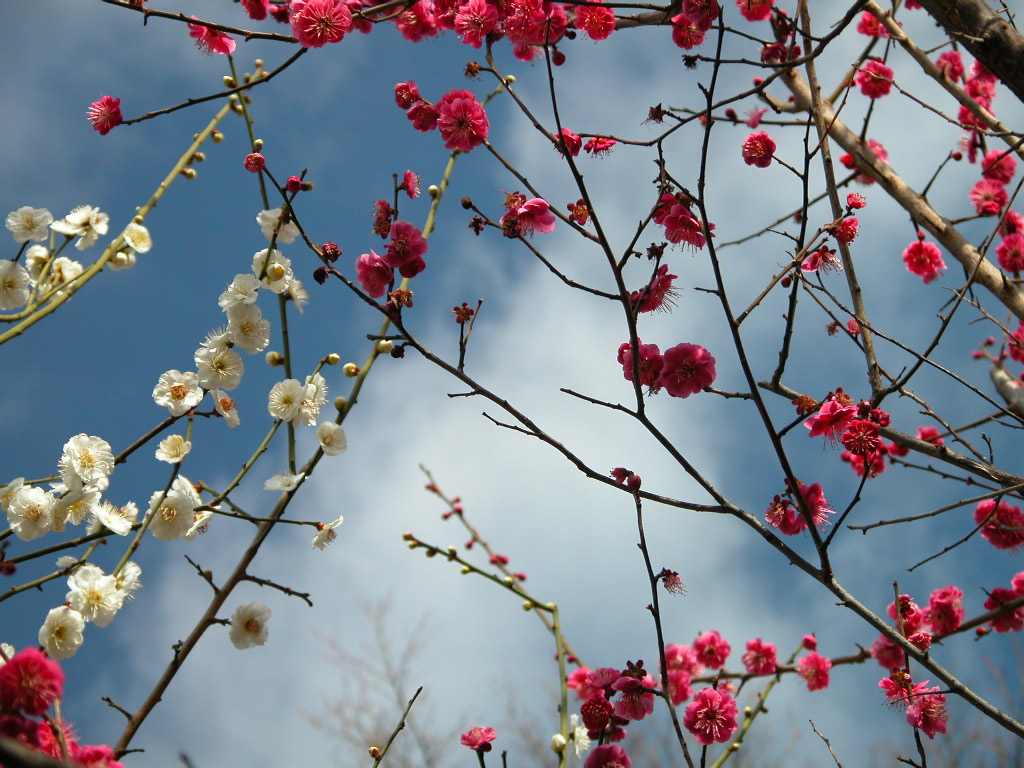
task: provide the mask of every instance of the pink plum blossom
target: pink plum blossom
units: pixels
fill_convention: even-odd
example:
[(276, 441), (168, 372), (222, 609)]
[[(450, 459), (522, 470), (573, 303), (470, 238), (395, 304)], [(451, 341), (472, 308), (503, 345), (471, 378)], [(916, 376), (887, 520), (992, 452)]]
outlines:
[(474, 751), (483, 752), (491, 751), (491, 742), (495, 740), (497, 735), (494, 729), (490, 727), (482, 727), (476, 726), (461, 735), (460, 742)]
[(938, 277), (939, 272), (946, 269), (939, 247), (933, 243), (919, 239), (910, 244), (903, 252), (902, 258), (908, 270), (921, 277), (926, 284)]
[(867, 60), (861, 69), (856, 73), (855, 80), (863, 94), (872, 99), (876, 99), (888, 94), (892, 87), (893, 71), (880, 60), (872, 58)]
[(767, 675), (772, 674), (776, 671), (777, 663), (777, 656), (776, 647), (770, 643), (763, 643), (760, 637), (746, 642), (746, 651), (740, 659), (749, 673), (757, 675)]
[(630, 768), (631, 762), (625, 750), (621, 747), (615, 744), (606, 744), (594, 748), (587, 757), (584, 763), (584, 768)]
[(694, 642), (694, 650), (700, 662), (705, 666), (711, 669), (720, 669), (725, 663), (731, 651), (729, 643), (721, 637), (718, 631), (713, 630), (701, 634)]
[(716, 742), (727, 742), (738, 728), (736, 720), (738, 709), (732, 696), (725, 691), (706, 688), (698, 692), (685, 710), (683, 722), (687, 730), (694, 735), (699, 743), (706, 746)]
[(100, 99), (92, 103), (87, 112), (87, 116), (96, 131), (105, 136), (111, 130), (124, 122), (119, 105), (121, 100), (104, 94)]
[(759, 131), (749, 135), (744, 141), (742, 147), (742, 156), (745, 163), (761, 168), (765, 168), (771, 165), (776, 147), (775, 143), (765, 131)]
[(356, 264), (357, 279), (367, 294), (374, 298), (379, 298), (385, 294), (394, 277), (393, 268), (387, 264), (383, 258), (372, 250), (368, 253), (363, 254), (357, 259)]
[(459, 149), (467, 152), (483, 143), (488, 134), (489, 123), (483, 108), (476, 100), (471, 92), (464, 90), (453, 90), (444, 95), (437, 107), (438, 112), (437, 125), (447, 149)]
[(326, 44), (339, 42), (350, 31), (352, 24), (352, 14), (344, 0), (293, 0), (290, 6), (291, 12), (290, 21), (292, 33), (304, 48), (319, 48)]
[(34, 647), (26, 647), (12, 656), (4, 665), (0, 666), (0, 709), (15, 713), (22, 713), (29, 716), (41, 716), (47, 711), (52, 703), (62, 695), (64, 678), (63, 672), (58, 664)]
[[(664, 364), (664, 360), (657, 345), (651, 344), (643, 344), (638, 338), (637, 347), (639, 354), (638, 367), (641, 386), (647, 386), (652, 392), (656, 392), (660, 387), (658, 380)], [(630, 342), (626, 342), (620, 345), (617, 356), (617, 361), (622, 365), (624, 378), (633, 382), (632, 350)]]
[[(189, 35), (196, 40), (196, 44), (204, 53), (211, 54), (215, 53), (225, 55), (233, 53), (236, 47), (235, 41), (225, 33), (201, 24), (188, 23)], [(192, 19), (198, 19), (193, 15)]]
[[(596, 5), (579, 5), (574, 7), (576, 18), (574, 24), (576, 28), (585, 32), (594, 41), (607, 39), (615, 30), (616, 18), (612, 9)], [(602, 4), (604, 0), (592, 0)]]
[(817, 691), (826, 688), (829, 683), (829, 670), (831, 666), (831, 660), (813, 651), (802, 658), (798, 661), (797, 672), (807, 683), (809, 691)]
[(716, 377), (715, 360), (706, 349), (698, 345), (681, 343), (665, 351), (663, 358), (663, 365), (657, 382), (658, 388), (663, 388), (673, 397), (685, 398), (700, 392), (713, 383)]
[(486, 35), (496, 27), (499, 21), (498, 13), (495, 7), (485, 0), (469, 0), (464, 4), (460, 6), (454, 19), (454, 28), (464, 42), (476, 48), (480, 48)]

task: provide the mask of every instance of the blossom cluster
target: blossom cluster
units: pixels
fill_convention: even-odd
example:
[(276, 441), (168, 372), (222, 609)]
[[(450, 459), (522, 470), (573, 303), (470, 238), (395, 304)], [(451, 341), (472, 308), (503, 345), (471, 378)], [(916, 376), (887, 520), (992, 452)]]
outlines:
[(94, 768), (122, 768), (122, 764), (116, 760), (112, 749), (106, 745), (85, 745), (78, 743), (71, 725), (59, 717), (49, 717), (49, 711), (62, 695), (65, 677), (58, 663), (35, 648), (27, 647), (15, 653), (11, 646), (0, 644), (0, 735), (17, 742), (24, 747), (70, 765)]
[(489, 130), (489, 121), (483, 108), (470, 91), (458, 89), (447, 92), (436, 105), (422, 98), (414, 80), (395, 85), (395, 100), (397, 105), (404, 110), (416, 131), (427, 132), (437, 129), (440, 133), (446, 148), (468, 152), (480, 145), (486, 140)]
[[(680, 343), (662, 353), (656, 344), (644, 344), (638, 338), (636, 346), (638, 357), (636, 362), (640, 385), (647, 387), (652, 394), (664, 389), (673, 397), (686, 398), (711, 386), (716, 377), (715, 358), (702, 346), (686, 343)], [(620, 345), (616, 358), (622, 366), (624, 379), (634, 381), (633, 345), (628, 341)]]
[[(78, 279), (86, 269), (81, 262), (61, 254), (68, 243), (77, 236), (75, 246), (79, 251), (89, 248), (109, 231), (109, 216), (98, 208), (86, 204), (76, 207), (63, 218), (56, 221), (48, 209), (25, 206), (6, 214), (5, 225), (22, 248), (14, 259), (0, 260), (0, 310), (10, 310), (26, 306), (31, 298), (34, 307), (56, 296), (63, 295), (62, 290)], [(137, 254), (149, 252), (152, 244), (148, 230), (138, 221), (132, 221), (121, 234), (119, 248), (111, 255), (106, 264), (114, 271), (135, 265)], [(62, 234), (66, 238), (57, 246), (54, 234)], [(25, 262), (18, 263), (22, 255)], [(33, 245), (24, 247), (31, 240)]]

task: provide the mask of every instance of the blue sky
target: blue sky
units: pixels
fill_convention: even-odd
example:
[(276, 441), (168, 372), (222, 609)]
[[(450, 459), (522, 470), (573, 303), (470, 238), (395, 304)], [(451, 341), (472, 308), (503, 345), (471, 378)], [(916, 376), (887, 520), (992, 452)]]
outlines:
[[(427, 617), (412, 683), (427, 691), (413, 716), (440, 733), (493, 724), (512, 755), (517, 753), (505, 693), (516, 688), (543, 742), (555, 728), (551, 640), (512, 597), (404, 548), (405, 529), (438, 544), (459, 544), (466, 536), (444, 521), (416, 466), (426, 464), (446, 491), (463, 496), (470, 518), (528, 580), (533, 595), (560, 604), (568, 639), (591, 666), (615, 666), (657, 654), (630, 498), (588, 481), (538, 441), (494, 427), (480, 413), (501, 414), (475, 398), (448, 398), (465, 387), (412, 355), (379, 361), (346, 425), (349, 452), (325, 459), (293, 504), (295, 517), (327, 521), (345, 514), (338, 540), (324, 552), (309, 551), (310, 529), (277, 531), (252, 570), (313, 595), (314, 607), (247, 584), (227, 604), (260, 600), (273, 608), (268, 645), (241, 653), (214, 627), (137, 738), (134, 766), (165, 765), (183, 750), (200, 765), (241, 759), (253, 766), (277, 764), (281, 744), (306, 764), (352, 763), (342, 741), (310, 725), (331, 698), (363, 696), (328, 659), (327, 640), (358, 653), (374, 637), (362, 609), (389, 600), (397, 646)], [(241, 167), (247, 149), (242, 122), (230, 116), (194, 181), (178, 180), (147, 220), (155, 245), (131, 271), (104, 273), (58, 312), (0, 351), (0, 381), (8, 404), (0, 410), (0, 478), (52, 473), (64, 442), (79, 431), (104, 437), (118, 451), (166, 416), (149, 394), (161, 372), (191, 367), (194, 348), (222, 319), (216, 296), (266, 243), (253, 221), (261, 206), (254, 178)], [(218, 89), (227, 62), (196, 51), (183, 25), (104, 5), (38, 0), (8, 9), (0, 122), (4, 212), (26, 205), (49, 208), (57, 217), (83, 202), (103, 208), (118, 232), (217, 108), (208, 103), (100, 136), (89, 129), (84, 110), (103, 93), (118, 96), (127, 118)], [(474, 239), (458, 199), (467, 195), (494, 215), (518, 183), (481, 149), (459, 159), (407, 320), (419, 339), (450, 360), (458, 353), (451, 306), (485, 298), (466, 369), (600, 469), (628, 465), (653, 492), (707, 502), (667, 456), (627, 420), (559, 394), (560, 386), (624, 404), (632, 397), (614, 357), (626, 334), (618, 308), (564, 288), (523, 249), (490, 233)], [(251, 110), (269, 162), (279, 178), (306, 169), (316, 189), (299, 197), (299, 215), (314, 241), (338, 241), (347, 275), (357, 255), (381, 243), (370, 233), (372, 201), (390, 196), (391, 175), (411, 168), (435, 184), (448, 158), (437, 134), (417, 134), (393, 103), (392, 84), (414, 78), (430, 100), (457, 86), (484, 95), (491, 85), (462, 79), (465, 61), (481, 57), (450, 34), (412, 46), (385, 25), (304, 56), (292, 69), (253, 93)], [(645, 522), (654, 562), (681, 572), (689, 595), (666, 602), (666, 636), (679, 643), (716, 628), (732, 643), (734, 669), (746, 639), (761, 635), (785, 652), (814, 631), (826, 656), (851, 654), (875, 635), (735, 521), (648, 505)], [(99, 696), (136, 706), (209, 596), (182, 554), (224, 574), (247, 543), (250, 531), (217, 524), (195, 543), (164, 545), (147, 536), (139, 555), (145, 588), (108, 629), (88, 628), (84, 649), (66, 664), (70, 687), (65, 709), (87, 741), (114, 741), (122, 724)], [(651, 105), (696, 105), (710, 69), (685, 70), (666, 28), (620, 31), (603, 45), (577, 38), (558, 74), (561, 119), (576, 131), (650, 138), (658, 129), (640, 124)], [(933, 589), (954, 582), (966, 591), (969, 615), (980, 611), (984, 589), (1007, 584), (1021, 562), (976, 540), (911, 575), (902, 570), (971, 530), (962, 510), (929, 526), (839, 536), (834, 555), (839, 577), (877, 611), (891, 599), (893, 578), (923, 602)], [(750, 404), (703, 395), (679, 401), (662, 395), (649, 401), (652, 418), (732, 501), (758, 515), (783, 484)], [(805, 724), (811, 716), (848, 766), (874, 765), (864, 738), (913, 750), (902, 717), (879, 706), (879, 666), (835, 671), (830, 690), (812, 695), (788, 679), (765, 726), (780, 750), (798, 733), (790, 758), (819, 766), (826, 755)], [(947, 292), (906, 273), (898, 256), (914, 234), (905, 216), (870, 187), (854, 252), (875, 322), (917, 347), (932, 335)], [(738, 149), (748, 129), (723, 125), (713, 135), (707, 204), (721, 243), (748, 233), (792, 209), (799, 189), (789, 171), (743, 166)], [(667, 260), (683, 289), (674, 313), (642, 318), (641, 337), (664, 348), (686, 340), (715, 354), (723, 390), (744, 386), (716, 301), (705, 256), (675, 249)], [(292, 322), (295, 371), (308, 371), (329, 351), (361, 363), (380, 318), (338, 285), (315, 286), (311, 255), (284, 247), (311, 294), (310, 307)], [(269, 428), (265, 394), (282, 373), (253, 356), (238, 396), (242, 428), (200, 421), (182, 474), (222, 488)], [(579, 159), (604, 225), (619, 249), (650, 208), (651, 153), (619, 147), (608, 159)], [(894, 94), (877, 103), (873, 125), (908, 184), (921, 188), (960, 132)], [(825, 336), (825, 316), (804, 302), (789, 384), (817, 395), (841, 385), (856, 397), (864, 394), (862, 367), (846, 339)], [(557, 156), (506, 100), (488, 107), (493, 144), (559, 208), (579, 197)], [(869, 484), (857, 513), (859, 523), (920, 511), (969, 495), (970, 489), (892, 470)], [(785, 238), (769, 236), (720, 252), (735, 304), (744, 306), (787, 258)], [(794, 433), (786, 442), (800, 478), (819, 480), (837, 509), (847, 504), (858, 484), (832, 449)], [(63, 600), (64, 588), (55, 585), (0, 607), (0, 641), (30, 645), (47, 610)], [(562, 227), (533, 241), (576, 278), (608, 287), (604, 258)], [(743, 330), (757, 378), (767, 378), (774, 366), (785, 301), (776, 291)], [(108, 497), (143, 504), (168, 476), (147, 447), (114, 473)], [(962, 312), (938, 357), (989, 392), (986, 365), (970, 361), (970, 349), (993, 330)], [(913, 390), (961, 424), (992, 409), (935, 374), (924, 371)], [(541, 120), (551, 123), (545, 68), (519, 63), (500, 45), (496, 60)], [(929, 199), (950, 218), (966, 216), (977, 168), (963, 163), (946, 170)], [(286, 464), (282, 445), (273, 445), (234, 500), (257, 515), (277, 501), (261, 482)], [(665, 146), (673, 174), (695, 186), (701, 131), (690, 125)], [(997, 691), (970, 638), (958, 637), (940, 650), (944, 665)], [(282, 44), (240, 41), (235, 61), (245, 71), (258, 56), (272, 68), (293, 52)], [(855, 35), (820, 62), (823, 82), (835, 83), (864, 45)], [(173, 9), (244, 26), (238, 5), (182, 0)], [(1022, 472), (1009, 429), (989, 431), (1006, 470)], [(926, 421), (904, 400), (890, 402), (895, 427), (911, 432)], [(799, 159), (801, 131), (769, 127), (785, 159)], [(898, 77), (928, 99), (942, 98), (899, 57)], [(924, 47), (938, 42), (929, 20), (911, 14), (905, 21)], [(995, 104), (1002, 120), (1019, 125), (1022, 110), (1003, 93)], [(421, 226), (429, 201), (402, 201), (402, 217)], [(855, 127), (867, 104), (852, 92), (843, 117)], [(721, 86), (738, 90), (756, 73), (737, 66)], [(326, 370), (331, 397), (348, 391), (339, 368)], [(777, 424), (793, 417), (788, 401), (768, 400)], [(121, 541), (102, 549), (99, 564), (113, 566)], [(884, 347), (885, 364), (898, 371), (906, 356)], [(1006, 638), (992, 638), (986, 655), (1003, 659)], [(316, 444), (309, 429), (300, 436), (300, 462)], [(947, 254), (947, 286), (956, 286), (960, 271)], [(964, 227), (980, 241), (985, 222)], [(467, 759), (453, 741), (450, 763)]]

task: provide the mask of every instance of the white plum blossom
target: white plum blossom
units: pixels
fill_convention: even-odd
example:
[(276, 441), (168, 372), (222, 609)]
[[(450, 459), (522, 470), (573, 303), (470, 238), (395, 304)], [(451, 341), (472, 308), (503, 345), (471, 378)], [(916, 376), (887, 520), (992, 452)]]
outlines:
[(231, 349), (233, 343), (228, 329), (222, 326), (207, 333), (205, 340), (200, 344), (201, 348), (209, 349), (219, 351)]
[(220, 296), (218, 300), (219, 305), (224, 311), (233, 306), (255, 303), (258, 297), (259, 281), (254, 274), (237, 274), (232, 282)]
[(51, 271), (50, 282), (56, 285), (63, 285), (69, 283), (80, 275), (84, 270), (83, 265), (79, 262), (64, 256), (59, 256), (52, 262)]
[(24, 306), (27, 303), (30, 291), (30, 276), (26, 268), (11, 260), (1, 260), (0, 265), (0, 310), (9, 310)]
[(268, 636), (267, 623), (271, 614), (270, 608), (257, 602), (251, 602), (240, 606), (236, 609), (231, 620), (229, 636), (232, 643), (237, 649), (246, 649), (265, 644)]
[(173, 489), (164, 496), (162, 491), (155, 492), (151, 497), (149, 507), (149, 512), (151, 519), (149, 530), (155, 537), (163, 541), (172, 541), (183, 537), (194, 522), (194, 510), (195, 504), (191, 497), (180, 493)]
[(77, 250), (83, 250), (93, 245), (100, 236), (107, 234), (109, 223), (109, 217), (97, 208), (86, 205), (76, 207), (64, 219), (50, 223), (50, 228), (59, 233), (64, 234), (70, 237), (79, 236), (76, 246)]
[(112, 271), (119, 271), (133, 267), (137, 260), (135, 251), (129, 249), (116, 252), (107, 262)]
[(128, 561), (116, 577), (116, 586), (118, 590), (122, 595), (123, 599), (129, 600), (134, 598), (133, 592), (139, 589), (143, 586), (140, 580), (141, 574), (141, 569), (139, 565), (133, 561)]
[(48, 656), (55, 660), (61, 660), (73, 656), (84, 641), (83, 632), (85, 625), (85, 620), (80, 612), (66, 605), (62, 605), (50, 610), (38, 634), (39, 644), (44, 647)]
[(192, 524), (182, 538), (188, 541), (194, 541), (197, 534), (205, 533), (208, 527), (209, 522), (213, 516), (213, 512), (207, 509), (206, 511), (194, 513), (194, 519)]
[(588, 733), (588, 729), (580, 722), (580, 717), (577, 713), (570, 716), (570, 738), (572, 741), (576, 757), (581, 758), (589, 749), (591, 745), (591, 740)]
[(15, 493), (7, 509), (8, 524), (11, 529), (20, 540), (29, 541), (42, 536), (51, 529), (54, 500), (52, 493), (44, 491), (43, 488), (24, 486)]
[[(281, 217), (282, 207), (261, 211), (256, 217), (256, 221), (267, 240), (271, 239)], [(291, 244), (300, 233), (297, 225), (288, 216), (288, 220), (279, 226), (276, 242), (282, 244)]]
[(25, 253), (24, 264), (32, 280), (34, 281), (38, 280), (50, 258), (50, 252), (45, 246), (38, 244), (34, 244), (28, 248)]
[(229, 307), (226, 311), (229, 323), (228, 328), (230, 339), (234, 344), (250, 354), (262, 351), (269, 343), (270, 323), (262, 317), (262, 312), (257, 304), (241, 305)]
[(98, 533), (101, 528), (105, 528), (117, 535), (123, 536), (129, 533), (138, 516), (138, 509), (134, 502), (129, 502), (123, 507), (118, 507), (107, 501), (102, 504), (94, 510), (93, 515), (89, 528), (89, 533)]
[(155, 454), (155, 459), (172, 464), (180, 463), (191, 450), (192, 444), (182, 436), (177, 434), (172, 434), (162, 440), (159, 444)]
[(295, 379), (287, 379), (273, 385), (268, 398), (268, 411), (272, 418), (279, 419), (289, 422), (296, 418), (307, 394), (306, 387)]
[(141, 254), (147, 253), (152, 248), (152, 240), (148, 229), (140, 223), (132, 222), (125, 229), (122, 234), (124, 242), (135, 252)]
[(293, 474), (286, 472), (281, 472), (273, 475), (264, 482), (264, 489), (271, 491), (290, 491), (295, 490), (299, 483), (304, 477), (304, 473)]
[(343, 516), (339, 516), (336, 520), (326, 524), (322, 523), (317, 524), (318, 531), (312, 541), (312, 548), (323, 550), (327, 545), (335, 540), (336, 536), (334, 529), (342, 524), (344, 520)]
[(280, 294), (287, 289), (294, 276), (290, 260), (277, 250), (262, 249), (254, 254), (252, 264), (253, 273), (258, 277), (263, 274), (261, 285), (276, 293)]
[(326, 455), (338, 455), (344, 452), (347, 448), (347, 439), (344, 431), (342, 427), (334, 422), (325, 421), (318, 426), (317, 433), (317, 439), (322, 449)]
[(226, 424), (229, 428), (237, 427), (240, 423), (240, 419), (235, 401), (225, 393), (215, 389), (212, 393), (214, 399), (215, 409), (224, 419)]
[(221, 348), (215, 347), (200, 347), (195, 353), (194, 358), (197, 368), (199, 384), (206, 389), (234, 390), (239, 384), (244, 372), (244, 363), (242, 357), (230, 347)]
[(52, 514), (51, 530), (58, 532), (62, 531), (66, 523), (73, 525), (79, 525), (99, 509), (101, 495), (100, 490), (93, 486), (81, 485), (67, 489), (55, 502)]
[(52, 214), (46, 208), (33, 208), (29, 206), (24, 206), (8, 214), (5, 221), (6, 228), (12, 232), (15, 242), (20, 243), (31, 241), (44, 241), (48, 236), (48, 229), (54, 219)]
[(204, 395), (203, 391), (199, 386), (197, 374), (190, 372), (183, 373), (173, 368), (161, 375), (152, 395), (156, 404), (168, 407), (172, 416), (181, 416), (199, 404), (202, 400)]
[(101, 438), (80, 433), (67, 441), (63, 447), (63, 452), (58, 464), (63, 481), (71, 487), (77, 478), (83, 484), (103, 490), (109, 485), (108, 479), (114, 468), (114, 459), (110, 444)]
[(290, 283), (285, 293), (286, 297), (291, 299), (299, 313), (303, 313), (304, 307), (309, 303), (309, 294), (298, 278), (293, 278)]
[(0, 642), (0, 666), (3, 666), (9, 658), (10, 659), (15, 653), (15, 648), (11, 645), (5, 642)]
[(5, 512), (8, 508), (10, 503), (14, 496), (24, 485), (24, 478), (20, 477), (14, 479), (5, 485), (0, 487), (0, 504)]
[(125, 597), (117, 588), (116, 577), (106, 574), (97, 566), (86, 564), (75, 570), (68, 579), (69, 590), (66, 596), (66, 600), (72, 608), (79, 612), (86, 622), (92, 622), (101, 627), (108, 626), (122, 606)]
[(317, 372), (306, 378), (305, 392), (300, 408), (293, 421), (296, 426), (301, 423), (310, 426), (314, 426), (319, 415), (320, 408), (327, 400), (327, 385), (325, 379)]

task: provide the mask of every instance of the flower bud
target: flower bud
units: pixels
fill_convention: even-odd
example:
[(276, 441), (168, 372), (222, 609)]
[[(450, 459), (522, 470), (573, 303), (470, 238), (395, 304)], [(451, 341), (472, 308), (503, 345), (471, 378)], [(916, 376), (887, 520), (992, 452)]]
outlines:
[(515, 82), (516, 82), (516, 79), (514, 75), (508, 75), (505, 79), (505, 84), (510, 85)]
[(368, 751), (370, 757), (376, 759), (380, 757), (381, 753), (380, 749), (375, 746), (371, 746)]
[(226, 88), (234, 88), (236, 85), (235, 79), (230, 76), (226, 75), (223, 78), (223, 83)]
[(426, 189), (429, 195), (432, 199), (437, 197), (439, 195), (440, 191), (437, 185), (431, 185)]
[(348, 402), (347, 398), (343, 396), (337, 396), (334, 401), (334, 406), (339, 412), (344, 410), (347, 406)]
[(360, 367), (350, 361), (343, 366), (343, 374), (347, 377), (351, 378), (357, 376), (360, 372)]
[(191, 180), (195, 179), (197, 174), (195, 170), (191, 168), (183, 168), (181, 171), (181, 175), (185, 178)]
[(337, 365), (340, 361), (340, 355), (337, 353), (331, 353), (326, 357), (326, 361), (328, 365)]
[(211, 134), (211, 140), (215, 143), (221, 143), (224, 138), (224, 134), (218, 130), (214, 130)]
[(265, 357), (265, 361), (268, 366), (275, 367), (283, 365), (284, 361), (284, 357), (277, 351), (271, 350), (266, 353)]
[(534, 605), (531, 601), (527, 600), (522, 603), (522, 609), (527, 612), (528, 612), (534, 609)]
[(566, 738), (560, 733), (556, 733), (551, 738), (551, 744), (550, 744), (552, 751), (560, 755), (564, 750), (567, 744)]
[(471, 573), (472, 570), (470, 566), (465, 565), (461, 567), (460, 572), (462, 575), (466, 575), (470, 573)]
[(253, 141), (253, 152), (260, 152), (264, 145), (264, 140), (258, 138)]
[(205, 153), (198, 151), (191, 156), (190, 162), (204, 162), (206, 158)]
[(394, 346), (393, 340), (381, 339), (376, 342), (376, 350), (378, 354), (390, 354)]

